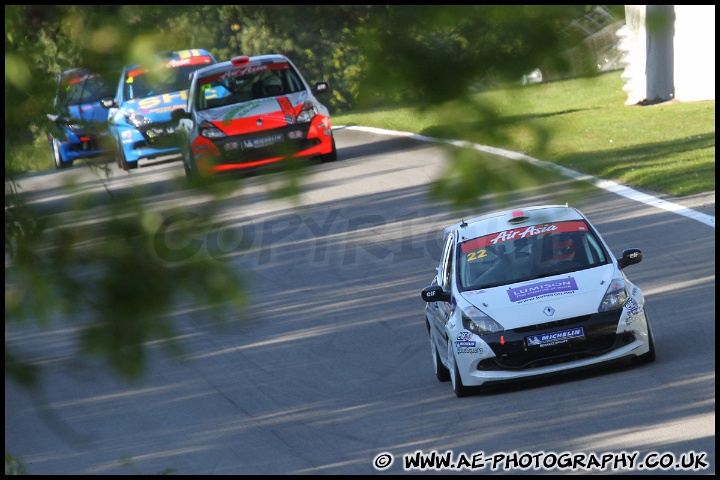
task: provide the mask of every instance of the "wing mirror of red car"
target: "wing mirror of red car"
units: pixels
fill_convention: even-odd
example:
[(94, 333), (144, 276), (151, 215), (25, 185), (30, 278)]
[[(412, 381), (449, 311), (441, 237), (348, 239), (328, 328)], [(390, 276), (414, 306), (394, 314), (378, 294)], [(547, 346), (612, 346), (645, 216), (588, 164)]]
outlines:
[(325, 93), (329, 91), (329, 83), (325, 81), (321, 81), (316, 83), (314, 87), (312, 89), (313, 94), (318, 94)]
[(180, 109), (176, 109), (171, 112), (171, 116), (172, 120), (176, 122), (182, 119), (186, 119), (190, 118), (190, 114), (183, 108), (178, 108)]

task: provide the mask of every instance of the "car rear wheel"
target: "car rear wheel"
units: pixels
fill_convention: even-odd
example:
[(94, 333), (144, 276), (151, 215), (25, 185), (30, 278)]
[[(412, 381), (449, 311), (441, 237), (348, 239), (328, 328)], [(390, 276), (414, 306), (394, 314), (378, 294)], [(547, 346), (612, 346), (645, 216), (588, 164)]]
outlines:
[(62, 169), (67, 168), (72, 166), (73, 162), (63, 162), (62, 155), (59, 146), (59, 142), (56, 138), (51, 138), (50, 144), (51, 148), (51, 152), (53, 163), (55, 169)]
[(450, 372), (450, 377), (454, 392), (457, 397), (464, 397), (470, 394), (470, 389), (463, 385), (455, 358), (452, 352), (452, 344), (450, 340), (448, 340), (448, 359), (451, 367)]
[(443, 365), (438, 352), (436, 340), (432, 330), (428, 324), (429, 335), (430, 339), (431, 352), (433, 359), (433, 363), (434, 369), (437, 379), (441, 382), (446, 382), (450, 380), (450, 373), (448, 369)]
[(649, 347), (649, 351), (632, 359), (632, 362), (637, 365), (638, 364), (644, 364), (653, 362), (656, 358), (656, 355), (654, 342), (654, 338), (648, 317), (646, 312), (645, 317), (648, 330)]

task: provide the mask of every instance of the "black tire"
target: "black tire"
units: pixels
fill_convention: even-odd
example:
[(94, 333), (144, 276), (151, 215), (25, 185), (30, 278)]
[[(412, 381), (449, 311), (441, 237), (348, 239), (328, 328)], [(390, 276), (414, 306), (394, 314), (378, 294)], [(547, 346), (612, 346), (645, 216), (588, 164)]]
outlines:
[(468, 396), (471, 392), (470, 388), (463, 385), (457, 365), (453, 354), (452, 353), (452, 346), (449, 339), (448, 350), (449, 360), (452, 365), (451, 380), (454, 392), (457, 397), (460, 398)]
[(431, 352), (433, 359), (434, 371), (437, 378), (440, 382), (446, 382), (450, 380), (450, 373), (448, 369), (443, 365), (439, 355), (436, 342), (434, 337), (431, 332), (431, 328), (428, 323), (428, 331), (430, 339)]
[(124, 170), (123, 163), (121, 157), (122, 153), (121, 152), (121, 147), (116, 147), (115, 150), (115, 158), (118, 169), (123, 170)]
[(338, 157), (335, 141), (333, 136), (331, 140), (332, 147), (331, 151), (327, 154), (323, 155), (321, 155), (321, 161), (322, 163), (331, 162), (337, 161)]
[(68, 168), (73, 166), (73, 162), (63, 162), (62, 154), (61, 153), (58, 140), (53, 137), (50, 137), (50, 142), (51, 154), (54, 168), (58, 170)]
[(648, 352), (633, 358), (632, 363), (636, 365), (645, 364), (654, 362), (656, 358), (656, 354), (654, 342), (654, 337), (647, 314), (645, 312), (645, 317), (648, 329), (649, 346), (650, 348)]
[(121, 145), (118, 145), (116, 149), (116, 162), (119, 168), (123, 170), (127, 171), (138, 168), (138, 162), (127, 162), (125, 158), (124, 151)]
[(183, 167), (185, 172), (186, 178), (189, 184), (193, 184), (197, 182), (199, 178), (197, 167), (194, 157), (191, 153), (182, 153), (182, 159)]

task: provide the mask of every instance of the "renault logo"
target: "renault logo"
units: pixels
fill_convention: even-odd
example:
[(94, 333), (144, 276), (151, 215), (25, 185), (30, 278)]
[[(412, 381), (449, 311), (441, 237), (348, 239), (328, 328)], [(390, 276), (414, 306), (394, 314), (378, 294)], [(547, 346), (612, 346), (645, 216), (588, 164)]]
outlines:
[(554, 308), (548, 306), (544, 308), (543, 313), (547, 315), (548, 316), (553, 316), (555, 312)]

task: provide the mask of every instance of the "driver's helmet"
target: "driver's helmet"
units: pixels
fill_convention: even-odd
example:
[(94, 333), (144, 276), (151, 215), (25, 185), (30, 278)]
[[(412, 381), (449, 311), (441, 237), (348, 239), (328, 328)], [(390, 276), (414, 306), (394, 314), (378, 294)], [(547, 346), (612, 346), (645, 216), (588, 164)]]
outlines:
[(551, 259), (556, 261), (565, 260), (571, 260), (574, 256), (574, 245), (572, 239), (566, 235), (557, 235), (552, 238), (552, 248)]
[(274, 75), (271, 75), (263, 80), (262, 87), (264, 95), (279, 95), (282, 91), (282, 83), (280, 78)]

